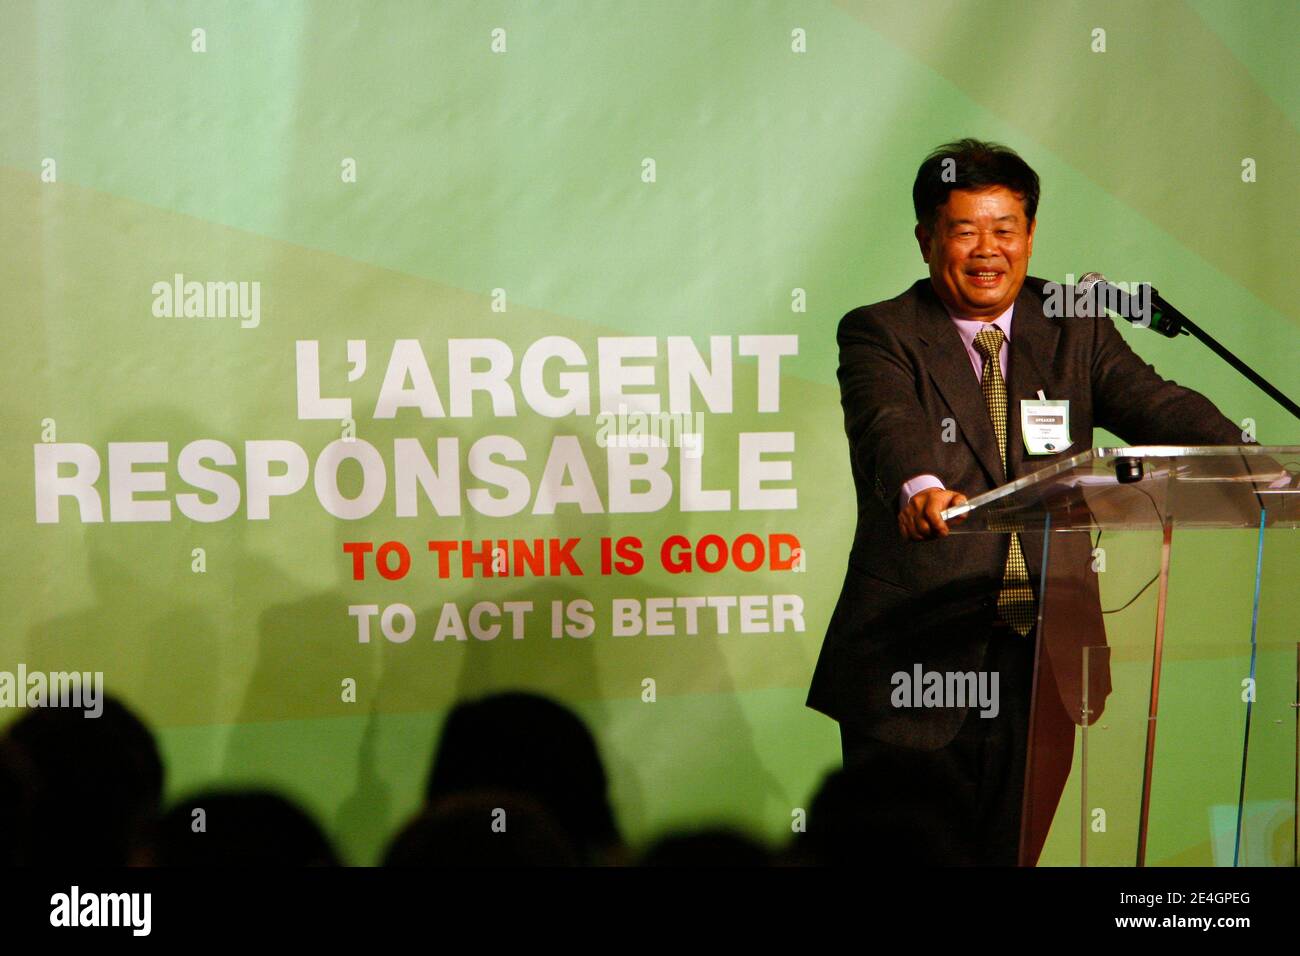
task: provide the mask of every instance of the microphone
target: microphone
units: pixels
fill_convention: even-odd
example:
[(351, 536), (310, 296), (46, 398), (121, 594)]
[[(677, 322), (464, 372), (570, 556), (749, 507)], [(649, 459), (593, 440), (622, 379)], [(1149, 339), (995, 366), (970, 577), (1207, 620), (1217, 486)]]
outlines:
[(1076, 291), (1080, 296), (1091, 296), (1091, 303), (1094, 307), (1094, 315), (1101, 316), (1107, 311), (1115, 312), (1136, 324), (1143, 324), (1170, 338), (1189, 334), (1186, 327), (1191, 321), (1161, 297), (1156, 289), (1148, 283), (1138, 283), (1136, 295), (1132, 295), (1112, 284), (1100, 272), (1091, 272), (1082, 276), (1075, 285)]
[(1132, 295), (1112, 284), (1101, 273), (1091, 272), (1082, 276), (1074, 286), (1076, 295), (1094, 317), (1101, 317), (1109, 311), (1119, 314), (1135, 324), (1144, 324), (1170, 338), (1186, 335), (1194, 336), (1281, 405), (1296, 418), (1300, 420), (1300, 406), (1261, 376), (1228, 349), (1163, 299), (1149, 283), (1138, 283), (1136, 295)]

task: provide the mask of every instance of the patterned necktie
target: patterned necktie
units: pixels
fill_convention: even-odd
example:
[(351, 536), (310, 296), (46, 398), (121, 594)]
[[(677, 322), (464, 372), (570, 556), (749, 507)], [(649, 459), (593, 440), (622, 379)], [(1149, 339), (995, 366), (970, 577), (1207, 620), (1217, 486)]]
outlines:
[[(982, 390), (997, 439), (1005, 475), (1007, 468), (1007, 429), (1008, 407), (1007, 391), (1001, 372), (999, 357), (1004, 337), (1001, 328), (991, 324), (976, 335), (975, 346), (984, 357), (981, 381)], [(1018, 534), (1012, 532), (1002, 584), (997, 603), (999, 617), (1022, 637), (1034, 626), (1036, 619), (1033, 594)]]

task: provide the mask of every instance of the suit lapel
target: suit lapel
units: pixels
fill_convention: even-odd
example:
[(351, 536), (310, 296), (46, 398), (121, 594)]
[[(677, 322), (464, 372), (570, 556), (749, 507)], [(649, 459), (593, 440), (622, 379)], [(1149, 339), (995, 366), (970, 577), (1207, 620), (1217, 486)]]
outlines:
[[(1002, 484), (1005, 480), (996, 438), (979, 382), (973, 371), (968, 354), (954, 324), (927, 280), (919, 281), (918, 322), (918, 335), (926, 345), (927, 368), (932, 381), (953, 413), (954, 418), (965, 439), (993, 485)], [(1016, 329), (1013, 321), (1013, 342)]]
[(1025, 284), (1017, 298), (1012, 320), (1008, 369), (1008, 460), (1009, 478), (1021, 477), (1047, 462), (1026, 457), (1022, 436), (1020, 409), (1021, 399), (1036, 399), (1041, 388), (1048, 398), (1060, 398), (1051, 391), (1051, 381), (1044, 367), (1050, 369), (1059, 336), (1059, 329), (1043, 312), (1041, 302)]

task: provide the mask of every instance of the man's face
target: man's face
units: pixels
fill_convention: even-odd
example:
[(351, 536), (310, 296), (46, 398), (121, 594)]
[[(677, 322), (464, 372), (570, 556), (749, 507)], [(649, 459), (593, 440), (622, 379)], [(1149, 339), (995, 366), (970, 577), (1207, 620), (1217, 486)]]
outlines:
[(998, 186), (980, 190), (955, 190), (950, 193), (946, 204), (938, 208), (933, 232), (918, 224), (915, 232), (924, 260), (929, 266), (932, 285), (949, 310), (959, 317), (994, 319), (1013, 303), (1025, 280), (1032, 248), (1035, 223), (1027, 221), (1022, 200), (1019, 195), (1004, 187)]

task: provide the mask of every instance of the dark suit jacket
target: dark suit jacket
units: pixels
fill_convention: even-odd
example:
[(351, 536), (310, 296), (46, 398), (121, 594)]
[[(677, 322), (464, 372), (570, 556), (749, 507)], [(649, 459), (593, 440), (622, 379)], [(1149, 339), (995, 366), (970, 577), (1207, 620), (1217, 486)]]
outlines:
[[(958, 733), (966, 708), (894, 708), (892, 675), (920, 663), (925, 671), (979, 671), (984, 659), (1009, 542), (1007, 534), (961, 534), (922, 543), (905, 542), (896, 525), (901, 484), (926, 472), (971, 497), (1093, 447), (1093, 426), (1102, 426), (1132, 444), (1241, 445), (1241, 430), (1200, 394), (1162, 378), (1129, 348), (1110, 318), (1048, 318), (1043, 311), (1043, 280), (1030, 277), (1015, 300), (1008, 367), (1008, 467), (1005, 475), (983, 395), (956, 327), (926, 278), (896, 298), (850, 311), (839, 324), (839, 379), (857, 501), (857, 527), (844, 584), (816, 665), (807, 704), (848, 726), (890, 743), (925, 749), (941, 748)], [(1066, 711), (1080, 724), (1080, 648), (1106, 644), (1096, 579), (1091, 570), (1091, 540), (1088, 532), (1062, 532), (1052, 537), (1052, 566), (1079, 568), (1061, 600), (1068, 604), (1069, 632), (1056, 628), (1044, 644)], [(1071, 447), (1056, 455), (1026, 456), (1020, 431), (1020, 399), (1036, 398), (1039, 388), (1051, 399), (1069, 399)], [(1042, 533), (1020, 536), (1036, 595), (1042, 563)], [(1108, 668), (1093, 670), (1089, 708), (1095, 721), (1110, 689)], [(945, 418), (955, 421), (956, 441), (942, 441)]]

